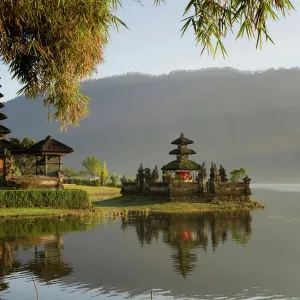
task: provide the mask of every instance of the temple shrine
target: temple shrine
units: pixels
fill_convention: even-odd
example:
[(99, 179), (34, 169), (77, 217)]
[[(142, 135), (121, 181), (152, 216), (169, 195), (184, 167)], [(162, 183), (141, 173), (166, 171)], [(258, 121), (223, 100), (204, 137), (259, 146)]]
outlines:
[(223, 201), (246, 202), (250, 201), (250, 197), (251, 193), (250, 184), (251, 179), (246, 175), (242, 182), (229, 182), (227, 178), (226, 171), (222, 165), (220, 165), (219, 171), (215, 163), (211, 163), (209, 178), (207, 178), (207, 172), (205, 163), (199, 164), (189, 159), (189, 156), (197, 153), (193, 150), (187, 147), (195, 142), (185, 137), (183, 132), (178, 139), (174, 140), (171, 144), (178, 147), (168, 153), (171, 155), (176, 155), (176, 159), (165, 165), (161, 168), (162, 172), (162, 178), (160, 181), (157, 165), (152, 172), (150, 168), (144, 168), (142, 163), (137, 173), (135, 182), (128, 182), (124, 176), (122, 182), (121, 194), (127, 195), (161, 196), (165, 201), (178, 202), (210, 202)]
[[(74, 149), (54, 139), (50, 136), (28, 148), (23, 148), (15, 146), (8, 140), (4, 137), (12, 132), (11, 130), (1, 124), (0, 127), (0, 178), (2, 177), (0, 185), (0, 189), (14, 188), (27, 189), (31, 188), (38, 189), (63, 189), (62, 157), (71, 153), (74, 152)], [(25, 156), (30, 156), (35, 158), (35, 175), (31, 176), (17, 176), (12, 172), (13, 168), (13, 162), (14, 158), (20, 155)], [(7, 119), (7, 116), (0, 112), (0, 122)], [(0, 102), (0, 109), (5, 107), (4, 103)], [(0, 93), (0, 98), (2, 98), (4, 94)]]
[(200, 170), (201, 167), (194, 161), (188, 160), (188, 156), (196, 153), (195, 151), (187, 148), (187, 145), (195, 143), (194, 142), (184, 137), (183, 132), (178, 139), (175, 140), (170, 144), (177, 145), (177, 149), (175, 149), (169, 152), (170, 155), (176, 155), (177, 159), (173, 161), (162, 167), (163, 175), (163, 182), (170, 182), (172, 179), (176, 182), (194, 182), (197, 174)]

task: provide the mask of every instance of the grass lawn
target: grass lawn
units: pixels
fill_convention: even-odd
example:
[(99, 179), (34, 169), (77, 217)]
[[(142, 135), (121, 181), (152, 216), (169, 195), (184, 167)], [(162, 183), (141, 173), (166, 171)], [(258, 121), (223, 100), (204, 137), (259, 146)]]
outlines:
[(90, 197), (90, 199), (92, 202), (106, 199), (118, 196), (120, 196), (120, 188), (108, 187), (99, 187), (89, 186), (71, 185), (64, 185), (64, 189), (81, 189), (87, 191)]
[(133, 197), (127, 196), (120, 196), (112, 198), (93, 202), (93, 206), (98, 210), (106, 212), (142, 211), (161, 212), (173, 212), (180, 213), (219, 210), (245, 209), (264, 208), (258, 201), (252, 201), (248, 203), (238, 203), (220, 202), (219, 204), (205, 203), (177, 203), (163, 202), (159, 200), (154, 197), (149, 197), (137, 196)]
[(107, 187), (96, 187), (84, 186), (68, 185), (64, 188), (71, 189), (82, 189), (88, 192), (94, 207), (98, 213), (107, 213), (111, 212), (118, 213), (132, 211), (170, 212), (190, 212), (218, 210), (246, 209), (263, 208), (264, 206), (257, 201), (252, 201), (248, 203), (237, 203), (221, 202), (220, 204), (204, 203), (173, 203), (163, 202), (154, 197), (136, 196), (121, 196), (119, 188)]
[(220, 202), (219, 204), (205, 203), (177, 203), (163, 202), (157, 198), (153, 197), (137, 196), (121, 196), (119, 188), (109, 187), (98, 187), (71, 185), (65, 185), (64, 189), (81, 189), (87, 191), (93, 204), (93, 210), (73, 210), (38, 208), (18, 208), (0, 209), (0, 217), (27, 216), (42, 216), (85, 215), (94, 214), (105, 215), (108, 213), (117, 214), (126, 213), (130, 211), (150, 212), (174, 212), (179, 213), (208, 211), (219, 210), (248, 209), (263, 208), (264, 206), (257, 201), (252, 201), (248, 203), (238, 203)]
[(1, 208), (0, 211), (0, 217), (16, 217), (23, 216), (21, 217), (40, 216), (64, 216), (68, 215), (77, 216), (90, 214), (94, 213), (92, 211), (80, 210), (57, 209), (45, 208)]

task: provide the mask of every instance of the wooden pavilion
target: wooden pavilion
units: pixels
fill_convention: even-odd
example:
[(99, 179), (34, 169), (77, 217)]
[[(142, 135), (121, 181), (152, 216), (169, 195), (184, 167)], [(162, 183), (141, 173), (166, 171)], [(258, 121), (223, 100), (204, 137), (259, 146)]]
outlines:
[(35, 156), (36, 158), (36, 175), (40, 175), (52, 177), (58, 177), (58, 172), (62, 171), (62, 157), (71, 153), (74, 152), (74, 149), (54, 139), (49, 135), (45, 139), (35, 144), (24, 152), (28, 155)]

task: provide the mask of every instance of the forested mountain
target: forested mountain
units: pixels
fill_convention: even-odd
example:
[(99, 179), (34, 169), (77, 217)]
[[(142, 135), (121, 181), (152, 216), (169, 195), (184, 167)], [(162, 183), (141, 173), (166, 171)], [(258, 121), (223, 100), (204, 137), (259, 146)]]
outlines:
[(169, 143), (177, 138), (181, 132), (194, 141), (192, 148), (198, 153), (190, 158), (198, 162), (212, 160), (228, 169), (239, 167), (245, 167), (255, 182), (297, 182), (300, 178), (300, 69), (278, 70), (270, 70), (263, 72), (242, 72), (229, 68), (222, 69), (209, 69), (190, 72), (184, 71), (175, 71), (167, 75), (153, 76), (142, 74), (130, 74), (85, 82), (82, 87), (83, 92), (92, 99), (90, 106), (91, 114), (81, 122), (80, 127), (68, 129), (67, 133), (58, 132), (58, 123), (46, 121), (47, 111), (42, 108), (42, 100), (27, 100), (21, 97), (8, 101), (3, 111), (9, 118), (2, 123), (13, 131), (11, 136), (25, 136), (41, 139), (50, 134), (54, 137), (75, 148), (76, 152), (65, 158), (65, 166), (80, 168), (82, 159), (89, 155), (96, 155), (101, 161), (106, 160), (110, 171), (116, 171), (133, 177), (141, 161), (146, 166), (153, 167), (157, 164), (160, 167), (174, 158), (167, 153), (174, 148)]

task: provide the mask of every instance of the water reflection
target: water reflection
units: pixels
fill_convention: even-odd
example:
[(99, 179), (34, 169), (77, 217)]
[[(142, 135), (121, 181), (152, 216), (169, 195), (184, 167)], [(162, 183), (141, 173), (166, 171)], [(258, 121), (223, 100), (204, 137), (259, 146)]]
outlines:
[(36, 276), (42, 281), (49, 283), (53, 280), (66, 276), (72, 273), (72, 266), (63, 261), (62, 251), (64, 247), (63, 238), (63, 233), (71, 231), (79, 231), (86, 230), (98, 224), (97, 220), (93, 220), (88, 223), (84, 219), (78, 218), (67, 218), (61, 219), (57, 218), (53, 219), (41, 219), (5, 220), (0, 222), (0, 292), (9, 288), (9, 284), (3, 281), (5, 277), (15, 272), (22, 272), (29, 273)]
[(131, 226), (135, 227), (138, 239), (142, 247), (146, 244), (151, 244), (153, 240), (158, 241), (161, 234), (162, 236), (162, 241), (170, 247), (174, 270), (185, 278), (196, 268), (197, 259), (197, 255), (194, 250), (200, 247), (204, 252), (208, 251), (209, 241), (211, 241), (212, 250), (216, 251), (220, 243), (224, 243), (231, 237), (236, 243), (245, 244), (248, 242), (251, 235), (251, 212), (247, 210), (246, 211), (226, 212), (209, 212), (193, 214), (151, 214), (147, 216), (141, 216), (137, 214), (133, 214), (122, 218), (122, 228), (124, 231)]

